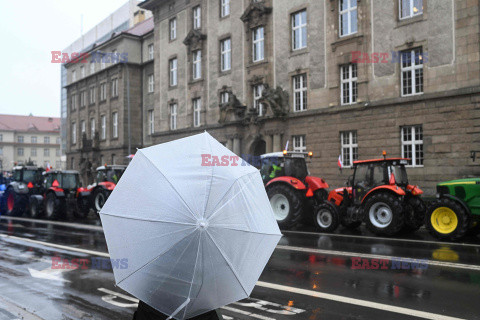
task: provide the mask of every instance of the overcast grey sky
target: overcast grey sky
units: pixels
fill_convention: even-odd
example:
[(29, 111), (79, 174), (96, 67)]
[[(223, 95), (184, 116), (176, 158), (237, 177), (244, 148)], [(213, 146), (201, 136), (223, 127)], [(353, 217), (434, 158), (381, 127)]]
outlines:
[(0, 77), (0, 113), (27, 115), (31, 113), (37, 116), (60, 116), (60, 64), (51, 64), (51, 51), (62, 50), (81, 36), (81, 17), (83, 13), (83, 29), (85, 33), (125, 3), (128, 0), (109, 0), (105, 1), (93, 0), (72, 1), (58, 0), (35, 0), (13, 1), (1, 0), (0, 5), (0, 11), (2, 15), (0, 22), (0, 38), (3, 44), (0, 53), (1, 68)]

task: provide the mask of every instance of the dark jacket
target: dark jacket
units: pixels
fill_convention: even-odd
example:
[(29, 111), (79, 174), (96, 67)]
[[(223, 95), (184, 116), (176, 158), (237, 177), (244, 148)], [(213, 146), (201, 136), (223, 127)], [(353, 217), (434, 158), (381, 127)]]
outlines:
[[(163, 314), (148, 305), (142, 301), (140, 301), (137, 309), (134, 315), (133, 320), (166, 320), (169, 316)], [(187, 320), (223, 320), (222, 315), (215, 310), (189, 319)]]

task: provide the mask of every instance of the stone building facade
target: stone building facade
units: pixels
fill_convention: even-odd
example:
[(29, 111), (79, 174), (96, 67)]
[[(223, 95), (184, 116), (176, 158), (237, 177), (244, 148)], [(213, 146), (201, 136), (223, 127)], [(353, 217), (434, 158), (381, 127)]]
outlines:
[[(143, 78), (140, 105), (142, 112), (141, 137), (137, 137), (139, 145), (148, 146), (207, 131), (239, 155), (253, 155), (282, 150), (288, 141), (291, 149), (313, 151), (314, 157), (309, 167), (312, 174), (325, 178), (332, 187), (342, 186), (352, 173), (349, 168), (353, 160), (378, 158), (385, 149), (390, 156), (405, 156), (413, 159), (409, 171), (410, 180), (433, 195), (436, 182), (480, 174), (480, 162), (470, 159), (471, 151), (480, 150), (480, 28), (478, 0), (232, 0), (146, 0), (139, 6), (153, 13), (154, 64), (142, 65)], [(145, 74), (154, 74), (154, 92), (149, 94)], [(336, 164), (340, 154), (344, 167), (340, 172)], [(115, 65), (112, 70), (122, 70), (123, 66)]]
[[(128, 164), (127, 156), (143, 145), (142, 140), (145, 120), (144, 115), (144, 106), (152, 105), (153, 90), (148, 90), (149, 77), (153, 77), (153, 20), (150, 18), (123, 32), (116, 34), (110, 39), (84, 52), (89, 55), (86, 63), (66, 63), (67, 75), (67, 96), (68, 102), (67, 125), (67, 168), (81, 171), (84, 184), (93, 182), (95, 168), (104, 164)], [(149, 82), (154, 85), (153, 80)]]
[[(437, 181), (480, 174), (480, 166), (470, 158), (471, 151), (480, 149), (480, 82), (479, 1), (475, 0), (411, 0), (237, 0), (146, 0), (140, 6), (153, 12), (154, 22), (156, 91), (154, 95), (155, 131), (143, 141), (160, 143), (201, 132), (206, 130), (236, 153), (253, 155), (282, 150), (289, 140), (290, 149), (313, 151), (314, 157), (310, 166), (311, 173), (326, 178), (332, 187), (343, 185), (351, 171), (349, 167), (353, 160), (379, 157), (384, 149), (391, 156), (405, 156), (413, 159), (409, 170), (410, 180), (433, 194)], [(227, 50), (230, 67), (223, 71), (225, 39), (230, 40)], [(176, 83), (170, 83), (172, 58), (177, 60)], [(193, 74), (200, 50), (201, 76), (194, 78)], [(336, 162), (340, 154), (345, 168), (340, 172)], [(264, 87), (257, 101), (259, 85)], [(175, 36), (171, 36), (173, 26)]]

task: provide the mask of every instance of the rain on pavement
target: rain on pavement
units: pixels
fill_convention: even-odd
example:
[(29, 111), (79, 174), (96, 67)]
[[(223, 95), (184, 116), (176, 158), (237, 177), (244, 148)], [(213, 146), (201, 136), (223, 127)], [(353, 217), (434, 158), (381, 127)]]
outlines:
[[(392, 239), (374, 237), (362, 228), (355, 233), (341, 229), (335, 235), (321, 234), (303, 228), (296, 231), (282, 231), (284, 235), (263, 273), (250, 298), (224, 307), (221, 311), (225, 319), (277, 319), (281, 320), (314, 319), (480, 319), (479, 307), (471, 302), (480, 299), (480, 238), (469, 238), (463, 243), (444, 243), (433, 241), (423, 228), (414, 234)], [(58, 222), (5, 217), (0, 217), (0, 319), (131, 319), (138, 301), (115, 286), (111, 268), (91, 267), (94, 259), (108, 259), (104, 235), (98, 220), (90, 219), (81, 224), (66, 221)], [(392, 268), (392, 262), (405, 257), (421, 263), (415, 268)], [(88, 268), (69, 268), (73, 259), (88, 259)], [(69, 261), (64, 269), (52, 269), (52, 257), (56, 261)], [(384, 270), (373, 262), (389, 260)]]

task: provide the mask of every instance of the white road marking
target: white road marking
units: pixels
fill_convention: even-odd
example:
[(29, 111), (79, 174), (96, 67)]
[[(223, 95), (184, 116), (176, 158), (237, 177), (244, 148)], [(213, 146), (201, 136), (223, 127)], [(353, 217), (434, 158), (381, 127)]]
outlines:
[(277, 245), (276, 249), (309, 253), (340, 256), (349, 257), (357, 257), (371, 259), (395, 260), (397, 261), (402, 260), (406, 261), (411, 260), (419, 260), (426, 264), (434, 266), (453, 268), (480, 271), (480, 266), (478, 265), (464, 264), (448, 262), (432, 260), (422, 259), (415, 259), (403, 257), (370, 254), (351, 252), (318, 249)]
[[(14, 217), (6, 216), (8, 217), (2, 216), (4, 217), (0, 217), (0, 220), (6, 220), (19, 221), (36, 223), (41, 224), (48, 224), (62, 226), (70, 227), (72, 228), (88, 230), (103, 231), (103, 230), (102, 226), (98, 226), (90, 225), (75, 223), (64, 222), (45, 220), (41, 220), (28, 218)], [(22, 225), (21, 225), (21, 227), (26, 227)]]
[[(256, 285), (261, 287), (305, 295), (330, 300), (382, 310), (390, 312), (404, 314), (427, 319), (440, 320), (461, 320), (460, 318), (450, 317), (416, 310), (388, 305), (379, 303), (362, 300), (336, 295), (303, 289), (276, 284), (258, 281)], [(108, 253), (98, 252), (100, 251), (87, 250), (43, 242), (35, 240), (0, 234), (0, 237), (6, 239), (12, 239), (39, 244), (46, 246), (84, 253), (105, 257), (109, 257)], [(453, 268), (460, 264), (451, 263), (446, 265)], [(310, 251), (313, 249), (304, 248), (298, 248), (296, 249)], [(331, 254), (335, 254), (334, 251), (323, 250)], [(469, 267), (479, 267), (473, 265)], [(347, 253), (351, 256), (352, 256), (352, 253)], [(376, 255), (368, 255), (372, 257)], [(380, 258), (384, 256), (376, 256)]]
[(299, 234), (320, 236), (323, 235), (323, 236), (336, 237), (350, 238), (369, 239), (386, 241), (397, 242), (420, 243), (433, 244), (442, 245), (457, 246), (476, 247), (480, 247), (480, 244), (459, 243), (453, 242), (434, 241), (424, 240), (407, 239), (395, 238), (390, 238), (371, 236), (363, 236), (355, 235), (339, 234), (325, 233), (315, 232), (299, 231), (281, 230), (282, 233), (287, 234)]
[[(229, 311), (241, 314), (250, 316), (258, 319), (267, 320), (276, 320), (273, 318), (266, 317), (249, 312), (242, 310), (225, 306), (221, 308)], [(131, 302), (138, 304), (139, 300), (135, 298), (103, 288), (98, 288), (99, 291), (106, 293), (110, 296), (116, 296)], [(121, 305), (118, 305), (118, 302), (114, 303), (112, 303), (112, 299), (108, 299), (106, 300), (102, 298), (102, 300), (103, 300), (109, 303), (122, 307)], [(129, 308), (132, 305), (128, 305)], [(128, 306), (123, 306), (126, 307)]]
[[(475, 244), (452, 242), (435, 241), (423, 240), (409, 239), (395, 238), (391, 238), (372, 236), (349, 235), (347, 234), (336, 234), (316, 232), (300, 231), (282, 230), (282, 233), (287, 234), (301, 234), (318, 236), (322, 235), (332, 237), (353, 238), (377, 240), (396, 242), (419, 243), (445, 245), (453, 246), (476, 247), (476, 248), (480, 247), (480, 244)], [(0, 216), (0, 220), (5, 220), (20, 221), (37, 223), (57, 225), (79, 229), (88, 230), (103, 231), (102, 226), (89, 225), (78, 223), (63, 222), (46, 220), (41, 220), (29, 218), (14, 217), (6, 216)], [(19, 227), (24, 227), (26, 226), (20, 225), (16, 225)]]
[[(412, 259), (410, 258), (382, 255), (369, 254), (352, 252), (348, 252), (308, 248), (287, 246), (277, 245), (276, 249), (300, 252), (305, 253), (310, 253), (351, 257), (357, 257), (371, 259), (386, 259), (391, 260)], [(0, 234), (0, 238), (19, 240), (50, 247), (92, 255), (105, 257), (108, 258), (111, 256), (107, 253), (91, 250), (82, 249), (78, 248), (61, 245), (45, 242), (19, 237)], [(429, 265), (443, 267), (479, 271), (480, 271), (480, 265), (463, 264), (440, 261), (421, 259), (417, 259)]]
[(63, 273), (74, 270), (76, 269), (59, 269), (57, 270), (50, 267), (40, 271), (35, 269), (29, 268), (28, 269), (29, 272), (32, 277), (42, 279), (65, 282), (70, 282), (72, 281), (63, 278), (62, 273)]
[(351, 298), (309, 290), (297, 288), (264, 282), (258, 281), (257, 286), (266, 288), (309, 296), (317, 298), (335, 301), (350, 304), (396, 313), (427, 319), (438, 320), (462, 320), (464, 319), (426, 312), (411, 309), (384, 304), (363, 300)]
[(0, 234), (0, 238), (18, 240), (36, 244), (50, 247), (64, 250), (77, 252), (81, 253), (109, 258), (110, 257), (108, 253), (90, 250), (61, 245), (45, 242), (31, 239), (13, 236), (2, 234)]

